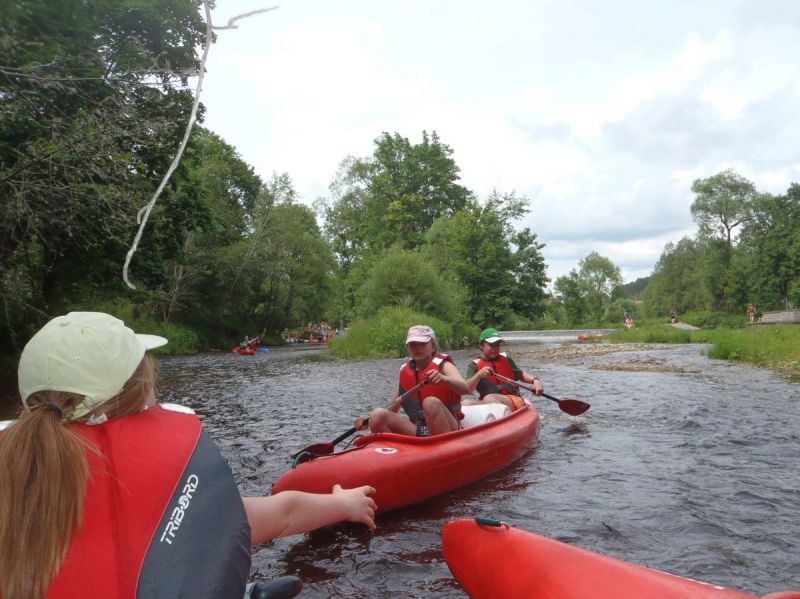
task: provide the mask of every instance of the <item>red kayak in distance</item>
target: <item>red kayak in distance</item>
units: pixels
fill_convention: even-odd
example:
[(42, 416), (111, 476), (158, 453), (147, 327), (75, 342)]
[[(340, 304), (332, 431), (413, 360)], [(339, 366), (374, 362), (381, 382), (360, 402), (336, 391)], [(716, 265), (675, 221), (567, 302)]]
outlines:
[(278, 478), (272, 488), (272, 495), (289, 489), (316, 493), (329, 493), (335, 484), (350, 488), (368, 485), (376, 488), (375, 499), (378, 512), (385, 512), (407, 506), (444, 493), (480, 479), (509, 465), (535, 446), (540, 426), (539, 414), (530, 404), (504, 416), (498, 409), (508, 413), (508, 408), (498, 403), (464, 407), (466, 427), (474, 421), (474, 426), (449, 433), (426, 437), (418, 437), (389, 433), (370, 433), (356, 439), (353, 448), (312, 459), (293, 468)]
[[(445, 559), (453, 575), (472, 599), (648, 599), (759, 599), (753, 595), (662, 572), (609, 557), (490, 520), (472, 519), (448, 522), (443, 529), (442, 536)], [(800, 592), (783, 592), (770, 593), (761, 599), (800, 599)]]
[(233, 347), (232, 350), (233, 353), (238, 353), (242, 355), (253, 355), (257, 353), (258, 341), (251, 341), (245, 349), (241, 344)]

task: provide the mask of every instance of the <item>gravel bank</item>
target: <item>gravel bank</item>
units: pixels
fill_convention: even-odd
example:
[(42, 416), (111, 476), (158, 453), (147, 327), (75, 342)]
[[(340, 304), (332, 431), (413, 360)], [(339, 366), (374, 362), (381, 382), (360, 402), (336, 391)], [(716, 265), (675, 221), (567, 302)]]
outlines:
[(559, 346), (525, 347), (518, 347), (510, 348), (510, 355), (517, 360), (530, 361), (536, 363), (558, 362), (568, 364), (583, 364), (589, 369), (640, 372), (688, 372), (673, 364), (649, 356), (645, 358), (628, 356), (607, 361), (598, 361), (598, 357), (607, 356), (611, 358), (613, 354), (643, 352), (651, 353), (665, 348), (659, 345), (640, 343), (614, 344), (606, 343), (584, 343), (580, 344), (567, 344)]

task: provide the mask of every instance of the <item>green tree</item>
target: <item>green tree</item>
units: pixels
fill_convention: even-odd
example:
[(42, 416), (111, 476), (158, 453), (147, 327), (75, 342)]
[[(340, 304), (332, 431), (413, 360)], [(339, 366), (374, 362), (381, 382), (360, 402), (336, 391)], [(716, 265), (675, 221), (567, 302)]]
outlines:
[(750, 297), (761, 305), (768, 304), (771, 294), (776, 297), (784, 309), (790, 309), (790, 294), (793, 287), (800, 279), (800, 185), (792, 184), (784, 196), (760, 195), (754, 203), (752, 218), (745, 226), (741, 235), (741, 245), (752, 257), (753, 268), (747, 271), (750, 282)]
[(703, 266), (706, 261), (707, 246), (703, 242), (685, 236), (676, 244), (671, 243), (667, 244), (656, 265), (643, 295), (647, 313), (653, 317), (665, 317), (671, 307), (675, 306), (680, 314), (690, 311), (707, 310), (711, 308), (713, 296), (706, 283)]
[(735, 228), (750, 220), (753, 201), (757, 195), (757, 190), (751, 182), (729, 169), (706, 179), (697, 179), (692, 186), (692, 191), (697, 195), (691, 206), (691, 213), (698, 225), (700, 234), (724, 239), (729, 249), (732, 244), (733, 232)]
[(724, 308), (728, 301), (729, 273), (735, 229), (752, 218), (752, 204), (758, 193), (755, 187), (751, 182), (729, 169), (706, 179), (697, 179), (692, 186), (692, 191), (697, 195), (691, 206), (691, 213), (699, 228), (698, 236), (708, 242), (705, 264), (705, 280), (714, 297), (713, 309), (718, 310)]
[(426, 237), (427, 244), (425, 250), (430, 260), (440, 265), (443, 270), (453, 274), (467, 291), (467, 314), (471, 321), (483, 326), (500, 325), (514, 312), (531, 319), (544, 313), (544, 288), (547, 282), (544, 260), (540, 251), (544, 246), (536, 241), (536, 235), (526, 228), (518, 232), (513, 227), (527, 211), (527, 198), (512, 193), (504, 194), (494, 192), (483, 205), (473, 200), (453, 216), (440, 218), (433, 224)]
[[(205, 26), (198, 12), (199, 2), (187, 0), (48, 2), (40, 0), (6, 1), (0, 28), (0, 95), (3, 107), (0, 137), (0, 279), (17, 281), (12, 292), (1, 295), (8, 316), (0, 325), (0, 345), (12, 352), (40, 321), (68, 306), (123, 292), (118, 275), (136, 226), (135, 215), (151, 194), (177, 145), (192, 99), (184, 84), (198, 66), (196, 50), (204, 41)], [(192, 191), (172, 184), (157, 215), (161, 222), (151, 230), (155, 242), (142, 249), (140, 277), (149, 283), (164, 274), (154, 266), (159, 255), (181, 249), (184, 240), (177, 233), (195, 220)]]
[(371, 157), (363, 159), (348, 158), (343, 163), (331, 189), (336, 196), (326, 212), (326, 229), (341, 263), (352, 264), (361, 253), (379, 251), (395, 245), (408, 249), (419, 247), (423, 242), (425, 233), (436, 219), (442, 216), (451, 216), (464, 207), (471, 196), (470, 192), (458, 183), (460, 170), (451, 156), (452, 150), (440, 141), (436, 132), (429, 134), (423, 130), (422, 142), (414, 145), (398, 134), (385, 133), (375, 140), (375, 150)]
[(569, 322), (572, 326), (583, 324), (600, 324), (609, 304), (619, 295), (618, 291), (622, 284), (622, 277), (619, 268), (609, 259), (596, 252), (592, 252), (580, 260), (578, 270), (571, 270), (569, 274), (558, 278), (554, 285), (554, 289), (561, 297), (566, 315)]
[(261, 330), (277, 335), (286, 328), (294, 328), (309, 321), (318, 322), (328, 317), (333, 274), (336, 264), (330, 247), (323, 237), (311, 209), (306, 206), (287, 202), (274, 207), (270, 225), (266, 230), (255, 254), (257, 278), (261, 280), (255, 312), (261, 320)]
[[(159, 263), (166, 272), (163, 283), (156, 288), (154, 303), (165, 321), (177, 320), (207, 333), (206, 342), (212, 343), (221, 335), (229, 333), (220, 326), (230, 314), (239, 315), (245, 308), (239, 304), (234, 284), (239, 261), (233, 260), (231, 276), (226, 277), (220, 263), (230, 247), (241, 245), (243, 256), (249, 246), (242, 241), (256, 228), (254, 222), (266, 223), (275, 198), (272, 192), (243, 160), (233, 148), (216, 135), (200, 127), (196, 127), (175, 178), (180, 188), (192, 190), (196, 197), (195, 214), (203, 215), (190, 227), (176, 235), (184, 244), (174, 255), (162, 257)], [(141, 266), (140, 260), (137, 264), (137, 273)], [(161, 220), (153, 220), (156, 227)], [(150, 232), (147, 239), (154, 240)]]
[(538, 243), (536, 234), (526, 228), (521, 231), (514, 233), (511, 239), (512, 246), (516, 248), (512, 258), (514, 264), (513, 273), (515, 281), (514, 287), (511, 292), (511, 308), (517, 314), (530, 319), (538, 318), (545, 314), (547, 295), (545, 289), (550, 280), (546, 275), (546, 265), (542, 251), (546, 244)]
[(577, 326), (586, 322), (589, 312), (586, 297), (586, 291), (579, 278), (578, 272), (573, 268), (568, 274), (557, 278), (554, 283), (554, 289), (569, 326)]
[(611, 260), (595, 252), (591, 252), (579, 262), (578, 278), (581, 286), (584, 290), (586, 303), (588, 310), (588, 317), (596, 321), (601, 320), (607, 306), (613, 298), (614, 291), (623, 284), (620, 269)]
[(434, 316), (452, 322), (460, 320), (463, 313), (463, 304), (464, 290), (454, 281), (449, 278), (432, 262), (417, 250), (406, 250), (397, 246), (388, 250), (385, 254), (375, 262), (357, 293), (358, 301), (358, 315), (367, 317), (375, 314), (384, 307), (402, 307)]

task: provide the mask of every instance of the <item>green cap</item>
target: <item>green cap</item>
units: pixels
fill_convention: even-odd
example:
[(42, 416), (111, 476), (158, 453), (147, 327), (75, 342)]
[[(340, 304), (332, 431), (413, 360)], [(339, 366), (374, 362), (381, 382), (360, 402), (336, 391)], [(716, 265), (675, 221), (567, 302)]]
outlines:
[(487, 342), (491, 344), (495, 343), (499, 341), (503, 341), (503, 338), (497, 330), (493, 328), (487, 328), (481, 332), (479, 339), (479, 343)]

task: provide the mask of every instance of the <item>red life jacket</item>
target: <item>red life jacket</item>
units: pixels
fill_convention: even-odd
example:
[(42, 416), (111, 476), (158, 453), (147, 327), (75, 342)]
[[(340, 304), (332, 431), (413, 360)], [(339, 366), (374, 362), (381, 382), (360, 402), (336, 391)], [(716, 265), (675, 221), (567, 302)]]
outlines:
[[(413, 420), (421, 409), (422, 401), (425, 397), (438, 397), (452, 413), (457, 414), (461, 411), (461, 395), (453, 390), (449, 384), (443, 382), (438, 384), (428, 383), (423, 386), (404, 402), (403, 408)], [(410, 389), (424, 380), (428, 371), (434, 370), (441, 371), (445, 362), (455, 363), (448, 354), (435, 354), (423, 370), (417, 370), (413, 360), (407, 361), (400, 370), (399, 382), (401, 395), (405, 390)], [(407, 403), (408, 399), (412, 399), (411, 406)]]
[[(473, 361), (476, 366), (476, 371), (488, 366), (496, 373), (510, 379), (517, 380), (506, 353), (500, 353), (496, 359), (492, 361), (488, 360), (481, 356)], [(492, 374), (483, 378), (498, 387), (497, 393), (501, 393), (507, 395), (517, 395), (519, 392), (518, 388), (508, 383), (504, 382)]]
[(222, 597), (239, 599), (243, 597), (250, 566), (250, 529), (241, 498), (229, 467), (196, 416), (156, 406), (140, 414), (109, 420), (99, 425), (73, 424), (67, 425), (101, 451), (100, 455), (87, 451), (90, 473), (84, 504), (84, 521), (73, 537), (64, 563), (47, 591), (47, 599), (75, 599), (93, 596), (109, 599), (155, 599), (159, 597)]

